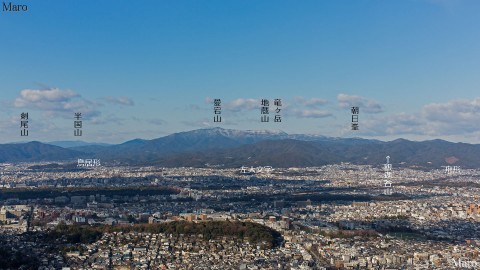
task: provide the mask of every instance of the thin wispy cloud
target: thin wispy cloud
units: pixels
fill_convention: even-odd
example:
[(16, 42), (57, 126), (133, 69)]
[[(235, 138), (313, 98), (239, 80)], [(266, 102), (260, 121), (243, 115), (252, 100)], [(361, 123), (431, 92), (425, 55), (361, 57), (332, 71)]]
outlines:
[(329, 103), (327, 100), (320, 98), (312, 98), (308, 99), (300, 96), (296, 96), (295, 98), (294, 96), (294, 102), (295, 102), (300, 105), (308, 107), (318, 107), (323, 106)]
[(212, 126), (213, 120), (213, 118), (210, 120), (206, 118), (202, 118), (200, 119), (193, 120), (189, 120), (179, 121), (184, 125), (190, 127), (197, 127), (195, 128), (202, 127), (208, 127)]
[(163, 126), (167, 124), (167, 122), (161, 119), (151, 119), (147, 122), (149, 123), (160, 126)]
[(109, 103), (120, 105), (130, 106), (134, 106), (134, 102), (131, 98), (123, 96), (121, 97), (117, 97), (109, 96), (102, 99)]
[(86, 117), (98, 117), (101, 113), (98, 109), (100, 104), (83, 98), (78, 94), (71, 90), (62, 90), (58, 88), (52, 88), (50, 89), (41, 90), (31, 89), (25, 89), (20, 91), (20, 96), (16, 98), (13, 104), (15, 108), (24, 108), (42, 111), (46, 116), (53, 117), (62, 117), (67, 118), (71, 116), (67, 113), (81, 112)]
[(94, 125), (115, 124), (118, 125), (124, 125), (126, 119), (119, 117), (113, 114), (108, 114), (110, 115), (94, 117), (90, 119), (89, 123), (93, 124)]
[(473, 100), (459, 99), (450, 101), (443, 103), (432, 103), (424, 105), (418, 112), (405, 112), (376, 118), (366, 119), (362, 119), (360, 126), (362, 131), (361, 133), (365, 135), (378, 136), (391, 135), (395, 136), (408, 135), (419, 135), (439, 138), (445, 136), (473, 136), (480, 133), (480, 127), (474, 124), (480, 117), (480, 97)]
[(238, 99), (232, 100), (225, 103), (224, 108), (227, 110), (234, 112), (248, 111), (255, 110), (260, 110), (261, 105), (261, 101), (260, 99), (246, 98), (240, 98)]
[(337, 95), (337, 99), (339, 106), (343, 109), (354, 107), (359, 107), (361, 113), (362, 112), (375, 114), (376, 113), (380, 113), (384, 111), (382, 106), (380, 104), (373, 100), (358, 96), (340, 93), (340, 94)]
[(71, 90), (61, 90), (57, 88), (45, 90), (39, 90), (25, 89), (20, 91), (20, 97), (16, 98), (14, 104), (17, 107), (23, 107), (29, 104), (32, 104), (40, 108), (44, 108), (41, 106), (49, 102), (55, 103), (62, 102), (66, 102), (70, 101), (74, 97), (79, 97), (79, 95)]
[[(228, 100), (221, 99), (221, 106), (222, 110), (223, 110), (236, 113), (241, 112), (256, 110), (260, 110), (261, 104), (261, 99), (249, 98), (236, 98), (238, 99)], [(206, 97), (205, 99), (205, 103), (211, 105), (213, 109), (214, 99), (215, 98)]]
[(288, 115), (292, 115), (298, 118), (324, 118), (328, 117), (333, 116), (333, 114), (325, 110), (312, 109), (308, 109), (302, 110), (294, 109), (292, 112), (287, 114)]

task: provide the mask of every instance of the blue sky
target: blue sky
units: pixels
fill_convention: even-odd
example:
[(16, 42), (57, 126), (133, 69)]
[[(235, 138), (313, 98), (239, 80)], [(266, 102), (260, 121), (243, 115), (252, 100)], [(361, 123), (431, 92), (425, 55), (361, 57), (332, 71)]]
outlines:
[[(401, 137), (416, 140), (440, 138), (455, 141), (480, 143), (480, 129), (477, 124), (480, 118), (480, 2), (471, 0), (339, 1), (58, 1), (22, 1), (28, 5), (28, 11), (21, 13), (0, 12), (0, 23), (2, 27), (0, 71), (0, 142), (20, 141), (20, 112), (30, 112), (30, 140), (50, 141), (80, 139), (73, 136), (73, 113), (78, 111), (84, 114), (82, 141), (121, 142), (135, 138), (154, 138), (175, 132), (214, 126), (237, 129), (262, 129), (346, 137), (356, 136), (389, 140)], [(261, 98), (282, 98), (282, 123), (260, 123), (260, 102)], [(224, 124), (213, 123), (213, 98), (222, 98)], [(350, 105), (360, 106), (359, 131), (350, 131)]]

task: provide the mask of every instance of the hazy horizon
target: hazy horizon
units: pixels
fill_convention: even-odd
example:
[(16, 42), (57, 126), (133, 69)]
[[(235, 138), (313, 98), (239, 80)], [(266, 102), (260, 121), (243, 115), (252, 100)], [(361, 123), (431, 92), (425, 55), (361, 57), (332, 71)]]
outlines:
[[(70, 142), (74, 143), (76, 142), (88, 144), (111, 145), (116, 145), (124, 143), (135, 140), (150, 140), (162, 138), (173, 134), (203, 130), (216, 129), (220, 127), (212, 127), (210, 128), (202, 128), (183, 131), (175, 132), (168, 134), (150, 138), (141, 138), (141, 137), (126, 139), (128, 140), (117, 142), (119, 143), (96, 141), (87, 141), (79, 139), (75, 140), (57, 140), (53, 141), (31, 140), (23, 140), (7, 142), (0, 142), (0, 144), (17, 144), (33, 142), (39, 142), (47, 144), (61, 143), (66, 142)], [(406, 140), (415, 142), (419, 142), (435, 140), (441, 140), (453, 143), (458, 143), (477, 144), (479, 143), (471, 143), (459, 141), (454, 141), (444, 140), (440, 138), (433, 138), (421, 140), (407, 139), (402, 137), (394, 138), (389, 140), (385, 140), (372, 138), (366, 138), (358, 136), (349, 136), (351, 137), (343, 136), (344, 137), (327, 136), (320, 134), (296, 133), (285, 133), (288, 135), (295, 135), (316, 136), (328, 138), (353, 139), (377, 140), (384, 142), (389, 142), (397, 140)], [(220, 128), (226, 130), (230, 130), (246, 132), (264, 132), (262, 131), (270, 132), (285, 132), (281, 130), (244, 130), (236, 129)]]

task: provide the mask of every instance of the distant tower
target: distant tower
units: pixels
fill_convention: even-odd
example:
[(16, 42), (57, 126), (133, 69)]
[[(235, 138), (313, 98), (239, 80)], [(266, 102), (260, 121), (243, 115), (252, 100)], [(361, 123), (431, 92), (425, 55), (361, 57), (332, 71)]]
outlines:
[(388, 155), (386, 158), (388, 163), (384, 164), (384, 194), (387, 195), (392, 195), (393, 191), (391, 179), (391, 177), (392, 171), (391, 173), (392, 168), (392, 164), (389, 163), (389, 161), (390, 157)]

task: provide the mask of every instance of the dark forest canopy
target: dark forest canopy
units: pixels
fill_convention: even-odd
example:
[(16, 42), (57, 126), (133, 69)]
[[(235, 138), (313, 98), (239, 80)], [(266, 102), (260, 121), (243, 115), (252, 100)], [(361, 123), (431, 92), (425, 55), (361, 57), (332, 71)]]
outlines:
[(235, 221), (210, 221), (202, 222), (175, 221), (166, 223), (146, 224), (124, 225), (98, 225), (94, 226), (80, 225), (70, 225), (60, 224), (48, 233), (46, 239), (49, 241), (56, 241), (59, 239), (66, 239), (67, 243), (72, 244), (83, 244), (92, 243), (100, 239), (103, 233), (120, 232), (126, 233), (131, 232), (136, 232), (158, 234), (156, 233), (172, 234), (176, 236), (181, 234), (188, 235), (203, 235), (203, 239), (209, 240), (221, 237), (231, 237), (239, 239), (243, 241), (245, 239), (254, 244), (260, 244), (265, 248), (272, 248), (276, 246), (281, 236), (278, 232), (270, 228), (256, 223)]
[(171, 187), (150, 187), (119, 187), (103, 188), (99, 187), (91, 188), (80, 188), (76, 187), (72, 188), (48, 188), (26, 189), (0, 189), (0, 200), (3, 200), (11, 198), (25, 199), (52, 198), (59, 196), (79, 196), (100, 195), (111, 196), (115, 195), (124, 196), (133, 196), (137, 195), (141, 196), (164, 195), (177, 194), (180, 192), (177, 188)]

